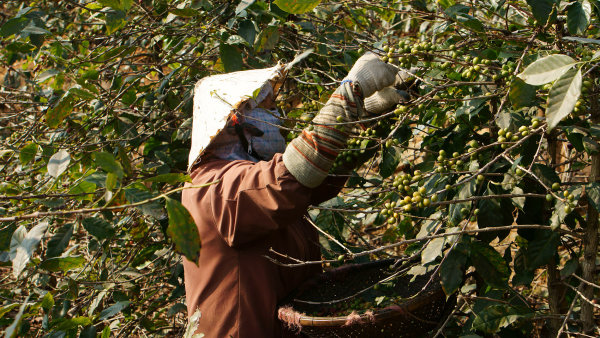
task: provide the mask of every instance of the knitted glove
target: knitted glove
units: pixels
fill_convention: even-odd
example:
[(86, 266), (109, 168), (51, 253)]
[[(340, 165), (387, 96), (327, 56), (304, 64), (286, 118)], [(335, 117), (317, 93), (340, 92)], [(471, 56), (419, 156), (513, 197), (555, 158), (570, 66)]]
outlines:
[[(301, 135), (292, 141), (287, 147), (283, 155), (283, 162), (290, 173), (303, 185), (312, 188), (319, 186), (326, 177), (335, 159), (340, 151), (345, 148), (348, 135), (345, 130), (354, 128), (340, 123), (352, 123), (370, 115), (364, 108), (364, 96), (370, 96), (377, 91), (395, 83), (397, 68), (383, 62), (375, 54), (369, 53), (358, 59), (346, 78), (331, 96), (319, 113), (313, 120), (313, 128), (304, 129)], [(388, 105), (393, 93), (373, 98), (373, 107), (377, 106), (376, 110)]]
[(303, 185), (312, 188), (319, 186), (326, 177), (335, 159), (340, 151), (345, 148), (348, 135), (338, 121), (339, 115), (341, 122), (347, 122), (356, 121), (360, 112), (364, 111), (363, 100), (359, 88), (349, 81), (342, 83), (330, 97), (319, 113), (313, 120), (313, 128), (305, 128), (300, 136), (291, 141), (283, 154), (283, 162), (290, 173)]
[(410, 96), (407, 92), (402, 90), (398, 90), (392, 87), (387, 87), (369, 96), (371, 97), (366, 98), (364, 102), (365, 110), (369, 113), (373, 115), (378, 115), (389, 111), (400, 102), (406, 102), (410, 100)]
[(369, 52), (358, 59), (345, 79), (358, 83), (363, 93), (364, 97), (368, 97), (377, 91), (394, 84), (398, 72), (398, 68), (390, 64), (384, 62), (375, 54)]

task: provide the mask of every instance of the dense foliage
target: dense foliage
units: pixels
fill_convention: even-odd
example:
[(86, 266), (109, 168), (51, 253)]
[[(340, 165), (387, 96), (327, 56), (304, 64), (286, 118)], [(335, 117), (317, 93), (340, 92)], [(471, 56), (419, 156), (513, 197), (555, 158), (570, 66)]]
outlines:
[(439, 332), (452, 337), (557, 335), (558, 331), (598, 335), (594, 310), (600, 184), (598, 80), (600, 2), (593, 0), (483, 0), (407, 0), (322, 2), (318, 0), (235, 1), (203, 0), (34, 0), (26, 2), (9, 0), (0, 4), (0, 293), (0, 325), (7, 335), (71, 337), (184, 334), (186, 314), (181, 256), (197, 257), (201, 242), (190, 216), (178, 201), (182, 183), (190, 180), (186, 170), (190, 141), (193, 85), (198, 79), (216, 73), (271, 66), (311, 50), (292, 70), (278, 100), (291, 138), (306, 126), (363, 51), (375, 51), (386, 61), (412, 70), (411, 102), (401, 104), (354, 138), (337, 162), (369, 158), (350, 178), (342, 195), (310, 210), (310, 216), (326, 235), (321, 237), (325, 267), (391, 256), (413, 264), (408, 273), (418, 275), (438, 268), (446, 294), (458, 294), (458, 306)]

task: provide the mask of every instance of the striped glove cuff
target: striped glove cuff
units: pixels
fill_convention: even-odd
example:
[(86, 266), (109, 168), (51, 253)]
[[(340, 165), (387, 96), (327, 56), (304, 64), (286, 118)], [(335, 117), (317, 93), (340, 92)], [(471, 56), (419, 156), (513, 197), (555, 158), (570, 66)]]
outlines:
[(290, 173), (303, 185), (312, 188), (319, 186), (326, 177), (335, 159), (340, 151), (346, 147), (348, 125), (340, 127), (337, 116), (341, 116), (343, 122), (357, 121), (364, 111), (362, 94), (360, 88), (349, 81), (345, 81), (335, 91), (313, 121), (314, 128), (305, 128), (301, 135), (292, 141), (287, 147), (283, 155), (283, 161)]

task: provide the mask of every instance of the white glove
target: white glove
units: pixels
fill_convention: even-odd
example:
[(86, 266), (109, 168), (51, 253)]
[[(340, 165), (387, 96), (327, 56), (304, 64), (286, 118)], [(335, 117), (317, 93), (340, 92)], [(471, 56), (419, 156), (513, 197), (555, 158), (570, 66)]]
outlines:
[(358, 83), (363, 92), (364, 97), (368, 97), (377, 91), (394, 84), (399, 69), (393, 65), (383, 62), (375, 53), (368, 52), (357, 60), (345, 79)]
[(376, 92), (372, 95), (364, 100), (365, 109), (368, 113), (378, 115), (389, 111), (400, 102), (405, 102), (409, 101), (410, 97), (408, 93), (404, 91), (395, 89), (394, 87), (387, 87), (383, 89)]

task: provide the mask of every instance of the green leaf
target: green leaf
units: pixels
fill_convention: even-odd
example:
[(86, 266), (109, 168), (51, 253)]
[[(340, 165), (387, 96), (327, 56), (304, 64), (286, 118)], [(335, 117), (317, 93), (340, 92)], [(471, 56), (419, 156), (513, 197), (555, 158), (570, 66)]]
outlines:
[(573, 274), (578, 270), (579, 266), (579, 262), (577, 257), (574, 257), (566, 262), (565, 263), (563, 269), (561, 269), (560, 273), (561, 279), (565, 279)]
[(64, 331), (74, 329), (80, 326), (87, 326), (92, 324), (92, 320), (88, 317), (78, 316), (80, 317), (68, 318), (60, 318), (53, 320), (50, 324), (50, 326), (59, 331)]
[(106, 177), (105, 184), (106, 189), (110, 191), (114, 190), (117, 186), (118, 178), (118, 176), (112, 173), (108, 173)]
[(528, 244), (525, 255), (528, 261), (528, 268), (533, 270), (546, 264), (553, 258), (557, 250), (559, 243), (559, 236), (557, 233), (550, 231), (545, 231), (537, 234), (540, 234), (535, 239)]
[[(586, 38), (577, 37), (567, 36), (568, 37), (563, 37), (563, 40), (574, 41), (578, 42), (579, 43), (586, 44), (591, 43), (596, 44), (600, 44), (600, 40), (596, 39)], [(594, 59), (597, 57), (595, 56), (592, 58)]]
[(567, 16), (567, 26), (570, 33), (571, 34), (575, 35), (584, 33), (588, 26), (591, 18), (591, 4), (587, 1), (583, 1), (583, 3), (575, 1), (568, 7)]
[(493, 287), (503, 289), (508, 286), (508, 278), (510, 274), (510, 271), (503, 257), (489, 245), (479, 242), (472, 242), (471, 245), (470, 259), (480, 276), (484, 279), (486, 283)]
[(553, 183), (561, 181), (555, 170), (545, 165), (539, 163), (535, 163), (532, 167), (533, 172), (546, 186), (551, 187)]
[(109, 325), (108, 325), (106, 326), (105, 326), (102, 332), (101, 337), (102, 338), (110, 338), (110, 336), (111, 330)]
[(509, 95), (512, 104), (515, 109), (523, 107), (528, 107), (536, 105), (536, 88), (533, 86), (528, 84), (522, 80), (517, 77), (511, 84)]
[(553, 6), (557, 6), (557, 0), (527, 0), (527, 2), (531, 8), (533, 14), (535, 18), (541, 25), (545, 25), (548, 21), (551, 14), (552, 14), (552, 18), (549, 19), (553, 21), (556, 16), (556, 9), (553, 10)]
[(67, 169), (71, 159), (69, 153), (65, 150), (60, 150), (51, 157), (48, 162), (47, 169), (49, 175), (55, 178), (59, 177), (63, 172)]
[(380, 167), (380, 175), (384, 178), (391, 176), (395, 171), (397, 167), (401, 160), (401, 152), (399, 148), (395, 147), (386, 147), (383, 152)]
[(70, 87), (69, 92), (73, 94), (73, 95), (85, 100), (92, 100), (97, 98), (95, 94), (88, 91), (84, 89), (77, 85), (78, 86)]
[[(125, 196), (127, 200), (131, 203), (135, 203), (144, 201), (150, 199), (154, 197), (143, 184), (139, 183), (135, 183), (128, 186), (124, 189)], [(136, 207), (144, 213), (144, 214), (149, 215), (155, 218), (160, 219), (164, 217), (164, 209), (162, 205), (157, 201), (151, 201), (153, 202), (146, 203)]]
[(237, 47), (230, 45), (222, 43), (220, 46), (220, 54), (223, 65), (226, 72), (238, 71), (242, 69), (243, 62), (242, 57), (240, 51)]
[(173, 241), (175, 245), (176, 251), (183, 255), (192, 262), (197, 262), (200, 252), (201, 242), (198, 229), (192, 217), (184, 206), (179, 202), (173, 199), (166, 197), (166, 207), (169, 219), (169, 225), (166, 232)]
[(34, 160), (37, 153), (37, 151), (38, 147), (36, 143), (30, 142), (24, 146), (20, 149), (19, 158), (20, 161), (22, 165), (24, 165)]
[(455, 5), (455, 1), (453, 0), (438, 0), (437, 2), (444, 10), (449, 8), (450, 7)]
[(76, 256), (72, 257), (58, 257), (50, 258), (45, 260), (40, 264), (40, 268), (48, 271), (55, 272), (61, 271), (64, 272), (82, 267), (85, 264), (86, 260), (83, 256)]
[(468, 14), (471, 8), (467, 6), (458, 4), (459, 5), (454, 5), (445, 10), (445, 12), (451, 19), (456, 21), (462, 25), (468, 28), (478, 32), (483, 32), (485, 28), (481, 21), (469, 14)]
[(169, 10), (169, 13), (171, 13), (174, 15), (181, 17), (194, 17), (199, 15), (200, 14), (197, 10), (190, 8), (174, 8)]
[(261, 52), (274, 49), (279, 41), (280, 35), (278, 26), (273, 26), (271, 25), (262, 30), (259, 34), (254, 45), (255, 52)]
[(115, 174), (119, 179), (123, 177), (124, 173), (122, 166), (115, 159), (113, 155), (107, 152), (94, 152), (93, 156), (95, 163), (99, 166), (105, 171), (109, 173)]
[(67, 247), (69, 243), (73, 233), (73, 223), (67, 223), (60, 228), (52, 237), (48, 242), (46, 252), (46, 257), (56, 257), (62, 254), (62, 253)]
[(125, 12), (118, 10), (111, 10), (106, 12), (105, 16), (106, 34), (110, 35), (125, 26), (127, 22)]
[(94, 325), (89, 325), (82, 330), (79, 336), (79, 338), (96, 338), (97, 336), (97, 331)]
[(41, 307), (47, 312), (49, 312), (55, 304), (54, 299), (51, 292), (47, 292), (44, 296), (41, 302)]
[(549, 130), (553, 128), (572, 111), (581, 93), (582, 78), (581, 69), (571, 69), (559, 78), (552, 87), (548, 96), (548, 102), (546, 112), (546, 116)]
[(101, 218), (95, 217), (90, 217), (82, 220), (82, 224), (88, 232), (99, 240), (102, 240), (114, 236), (115, 230), (110, 223), (105, 220)]
[(95, 192), (96, 188), (96, 184), (86, 181), (80, 181), (77, 185), (73, 186), (69, 191), (69, 194), (85, 194), (87, 195), (77, 196), (73, 196), (74, 199), (79, 200), (89, 200), (89, 201), (93, 200), (93, 193)]
[(149, 178), (145, 179), (146, 182), (163, 182), (167, 183), (171, 185), (176, 185), (179, 183), (191, 182), (191, 178), (187, 174), (179, 173), (166, 173), (168, 174), (163, 174), (159, 175)]
[(112, 317), (120, 312), (128, 306), (132, 302), (128, 301), (118, 301), (118, 302), (103, 310), (100, 314), (97, 320), (101, 321)]
[(2, 318), (5, 314), (10, 312), (13, 309), (19, 306), (19, 304), (17, 303), (12, 303), (14, 304), (5, 305), (7, 306), (0, 307), (0, 318)]
[(320, 0), (275, 0), (274, 3), (276, 5), (281, 9), (286, 12), (294, 14), (302, 14), (312, 10), (322, 1)]
[(567, 55), (557, 54), (553, 54), (537, 60), (525, 68), (523, 72), (518, 75), (522, 80), (528, 84), (536, 86), (545, 84), (556, 80), (564, 74), (576, 64), (576, 61)]
[(514, 259), (514, 270), (515, 274), (511, 281), (513, 286), (522, 285), (530, 285), (534, 277), (534, 273), (529, 267), (529, 262), (527, 258), (526, 249), (525, 247), (521, 247), (517, 252)]
[(506, 327), (522, 318), (527, 312), (505, 304), (486, 306), (481, 312), (477, 313), (473, 323), (473, 328), (488, 334), (495, 333), (500, 328)]
[(24, 311), (28, 304), (29, 296), (28, 295), (26, 299), (25, 300), (21, 305), (18, 312), (10, 326), (5, 329), (4, 334), (4, 338), (10, 338), (17, 337), (18, 333), (17, 329), (21, 326), (20, 325)]
[(463, 277), (466, 263), (468, 257), (461, 251), (456, 248), (451, 250), (442, 263), (440, 269), (440, 276), (443, 289), (446, 295), (451, 295), (459, 288), (463, 281)]
[(5, 251), (9, 250), (10, 246), (11, 239), (13, 234), (17, 228), (17, 224), (14, 222), (12, 222), (1, 228), (0, 229), (0, 251)]
[(26, 17), (23, 16), (10, 19), (0, 28), (0, 35), (3, 37), (7, 37), (14, 34), (14, 35), (18, 34), (28, 25), (31, 20)]
[(596, 210), (600, 211), (600, 183), (596, 182), (592, 182), (585, 186), (585, 191), (588, 198), (588, 202), (592, 204)]
[(71, 113), (73, 107), (72, 106), (73, 97), (69, 91), (61, 97), (55, 106), (47, 110), (45, 116), (47, 125), (51, 128), (55, 128), (61, 124), (65, 117)]

